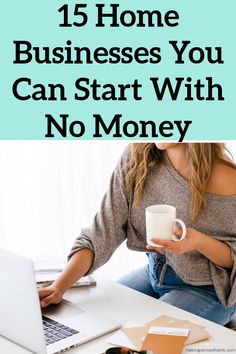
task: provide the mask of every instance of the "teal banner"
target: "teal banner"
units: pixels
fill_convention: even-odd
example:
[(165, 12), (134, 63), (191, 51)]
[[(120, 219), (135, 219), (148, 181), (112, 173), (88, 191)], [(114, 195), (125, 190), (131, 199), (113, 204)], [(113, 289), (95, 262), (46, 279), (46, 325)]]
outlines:
[(1, 69), (0, 92), (1, 109), (0, 128), (0, 139), (31, 140), (57, 139), (104, 140), (119, 139), (140, 140), (175, 140), (179, 141), (232, 140), (236, 139), (236, 100), (235, 79), (236, 47), (234, 41), (236, 4), (235, 0), (222, 1), (208, 0), (188, 1), (165, 0), (107, 1), (96, 0), (84, 1), (34, 1), (30, 0), (14, 1), (3, 1), (1, 8), (1, 52), (0, 61)]

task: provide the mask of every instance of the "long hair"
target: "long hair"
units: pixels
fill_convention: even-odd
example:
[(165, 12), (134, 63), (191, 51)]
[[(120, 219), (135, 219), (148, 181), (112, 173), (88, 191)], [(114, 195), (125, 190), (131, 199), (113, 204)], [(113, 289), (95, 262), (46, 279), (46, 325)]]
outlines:
[[(219, 143), (186, 143), (186, 156), (191, 169), (191, 176), (189, 181), (192, 191), (191, 219), (195, 222), (197, 219), (200, 212), (205, 210), (205, 196), (206, 190), (211, 174), (214, 162), (218, 160), (221, 161), (230, 166), (236, 168), (236, 166), (228, 156), (225, 144)], [(164, 152), (158, 149), (154, 143), (133, 143), (131, 146), (131, 157), (126, 167), (126, 186), (128, 193), (134, 192), (133, 205), (137, 205), (144, 191), (146, 177), (149, 170), (153, 168), (158, 164), (162, 162)]]

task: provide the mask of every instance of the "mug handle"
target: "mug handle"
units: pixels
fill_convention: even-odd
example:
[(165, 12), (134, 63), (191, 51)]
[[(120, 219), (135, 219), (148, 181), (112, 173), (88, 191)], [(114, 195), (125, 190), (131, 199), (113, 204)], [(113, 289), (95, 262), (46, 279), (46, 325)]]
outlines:
[(174, 235), (173, 234), (172, 240), (177, 241), (182, 241), (186, 236), (186, 226), (184, 222), (180, 219), (175, 219), (174, 222), (176, 222), (180, 224), (182, 228), (182, 234), (181, 238), (178, 238)]

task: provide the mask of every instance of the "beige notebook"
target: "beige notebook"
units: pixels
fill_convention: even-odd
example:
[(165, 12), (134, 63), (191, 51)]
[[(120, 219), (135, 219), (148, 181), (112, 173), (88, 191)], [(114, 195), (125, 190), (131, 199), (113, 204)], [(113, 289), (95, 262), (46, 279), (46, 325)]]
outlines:
[[(192, 344), (198, 342), (209, 339), (209, 334), (204, 327), (193, 323), (187, 320), (181, 320), (176, 318), (163, 315), (149, 322), (142, 326), (130, 327), (122, 328), (122, 331), (133, 345), (132, 349), (141, 350), (145, 336), (148, 334), (150, 327), (163, 327), (176, 328), (181, 329), (181, 328), (189, 330), (188, 336), (184, 339), (184, 345)], [(149, 337), (149, 339), (154, 336)]]
[(163, 315), (151, 321), (146, 324), (147, 327), (156, 326), (167, 327), (171, 327), (186, 328), (190, 330), (188, 337), (185, 343), (185, 345), (192, 344), (201, 341), (206, 340), (209, 338), (209, 334), (205, 329), (204, 327), (193, 323), (187, 320), (181, 320), (176, 318)]
[(141, 327), (136, 327), (122, 328), (122, 330), (128, 338), (133, 345), (133, 349), (135, 349), (139, 351), (141, 350), (143, 344), (143, 340), (146, 335), (147, 335), (149, 328), (144, 326), (139, 326)]

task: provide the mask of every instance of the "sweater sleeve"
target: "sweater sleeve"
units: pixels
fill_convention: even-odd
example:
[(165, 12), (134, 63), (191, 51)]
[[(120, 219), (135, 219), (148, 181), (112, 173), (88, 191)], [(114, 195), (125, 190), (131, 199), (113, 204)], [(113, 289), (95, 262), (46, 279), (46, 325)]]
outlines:
[[(233, 261), (233, 265), (232, 269), (226, 269), (218, 266), (211, 262), (210, 263), (210, 268), (214, 285), (215, 285), (215, 289), (218, 296), (222, 303), (226, 307), (230, 307), (236, 303), (236, 235), (232, 235), (227, 238), (215, 237), (220, 241), (225, 242), (231, 249), (231, 254)], [(215, 281), (216, 279), (220, 279), (220, 281)]]
[(123, 167), (129, 157), (129, 147), (125, 149), (125, 150), (118, 164), (111, 177), (109, 187), (102, 201), (99, 212), (95, 216), (91, 226), (87, 228), (83, 228), (80, 235), (76, 239), (69, 254), (68, 259), (76, 252), (84, 248), (91, 249), (94, 253), (94, 258), (93, 263), (87, 274), (91, 273), (100, 267), (108, 261), (116, 249), (126, 238), (126, 232), (129, 206), (128, 208), (128, 198), (126, 193), (124, 172)]

